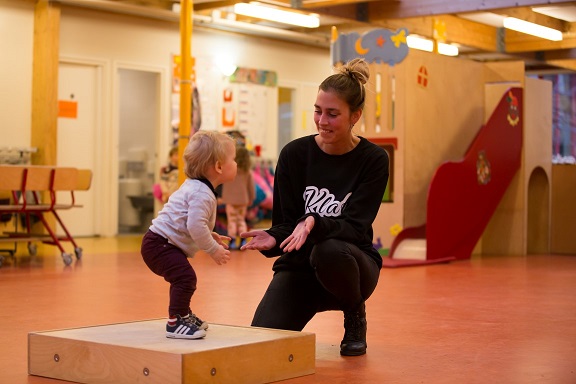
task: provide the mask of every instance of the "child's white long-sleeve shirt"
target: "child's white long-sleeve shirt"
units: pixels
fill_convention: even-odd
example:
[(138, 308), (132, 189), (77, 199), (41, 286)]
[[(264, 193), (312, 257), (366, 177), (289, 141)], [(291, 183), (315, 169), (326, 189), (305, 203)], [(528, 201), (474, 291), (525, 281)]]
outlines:
[(166, 238), (172, 244), (183, 250), (188, 257), (192, 257), (200, 249), (210, 254), (214, 252), (219, 245), (212, 236), (212, 232), (215, 225), (217, 204), (216, 194), (210, 182), (204, 179), (186, 179), (179, 189), (173, 193), (156, 218), (152, 220), (152, 224), (149, 229), (153, 232)]

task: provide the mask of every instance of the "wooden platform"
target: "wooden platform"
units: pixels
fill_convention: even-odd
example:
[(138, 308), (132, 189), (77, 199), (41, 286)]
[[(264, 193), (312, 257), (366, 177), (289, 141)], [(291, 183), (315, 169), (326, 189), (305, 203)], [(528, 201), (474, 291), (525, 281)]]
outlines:
[(169, 339), (165, 337), (165, 319), (152, 320), (81, 328), (28, 333), (28, 374), (82, 383), (159, 383), (163, 384), (198, 383), (267, 383), (312, 374), (315, 370), (315, 334), (311, 333), (211, 324), (204, 339), (195, 340)]

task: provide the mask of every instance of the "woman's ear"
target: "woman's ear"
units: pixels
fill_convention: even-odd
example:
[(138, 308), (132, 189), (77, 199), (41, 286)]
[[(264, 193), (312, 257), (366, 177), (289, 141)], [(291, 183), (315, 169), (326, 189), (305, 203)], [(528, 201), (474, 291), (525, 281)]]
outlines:
[(360, 119), (362, 115), (362, 109), (358, 109), (358, 110), (352, 113), (351, 116), (351, 121), (352, 125), (355, 125)]

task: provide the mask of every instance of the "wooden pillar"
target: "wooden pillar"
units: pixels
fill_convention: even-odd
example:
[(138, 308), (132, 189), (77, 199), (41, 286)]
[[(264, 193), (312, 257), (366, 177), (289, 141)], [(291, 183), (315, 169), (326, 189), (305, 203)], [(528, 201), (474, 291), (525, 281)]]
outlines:
[(180, 94), (180, 117), (178, 146), (179, 160), (179, 183), (182, 184), (186, 177), (184, 171), (183, 153), (185, 148), (189, 141), (191, 129), (191, 120), (192, 102), (191, 94), (192, 88), (191, 71), (192, 67), (191, 58), (192, 17), (193, 0), (181, 0), (180, 28), (181, 42), (181, 71)]
[(47, 0), (37, 0), (35, 5), (34, 22), (33, 62), (32, 95), (31, 146), (37, 148), (37, 152), (32, 155), (32, 163), (36, 165), (56, 165), (57, 159), (57, 143), (58, 85), (59, 48), (60, 4)]

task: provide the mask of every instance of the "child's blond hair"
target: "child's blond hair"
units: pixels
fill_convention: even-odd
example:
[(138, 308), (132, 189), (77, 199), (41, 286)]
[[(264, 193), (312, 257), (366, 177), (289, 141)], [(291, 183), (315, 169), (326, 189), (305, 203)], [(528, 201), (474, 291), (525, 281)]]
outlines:
[(212, 131), (198, 131), (192, 137), (185, 150), (183, 155), (185, 167), (184, 171), (187, 177), (193, 179), (206, 178), (208, 170), (211, 167), (218, 161), (223, 162), (230, 151), (230, 148), (234, 146), (234, 140), (225, 134)]

